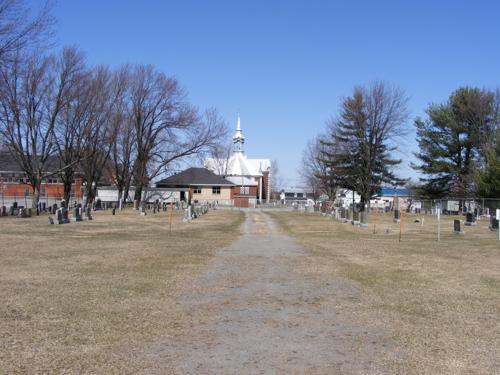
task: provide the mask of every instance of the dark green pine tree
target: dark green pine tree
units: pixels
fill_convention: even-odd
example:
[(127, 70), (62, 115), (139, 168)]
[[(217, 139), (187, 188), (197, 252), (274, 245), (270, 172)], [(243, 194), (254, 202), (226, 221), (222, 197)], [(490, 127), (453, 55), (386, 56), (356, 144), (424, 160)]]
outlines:
[(426, 176), (420, 180), (424, 183), (419, 192), (424, 196), (431, 198), (439, 198), (447, 196), (465, 197), (476, 194), (476, 186), (475, 181), (477, 172), (485, 162), (485, 147), (493, 141), (496, 122), (498, 118), (495, 103), (495, 95), (491, 92), (474, 88), (465, 87), (457, 90), (450, 97), (447, 103), (430, 105), (426, 112), (429, 119), (423, 120), (417, 117), (415, 124), (417, 131), (417, 141), (421, 150), (415, 154), (421, 163), (412, 166)]
[(478, 172), (476, 180), (478, 196), (486, 198), (496, 198), (500, 197), (500, 143), (497, 143), (496, 149), (491, 147), (486, 152), (486, 167), (482, 170)]

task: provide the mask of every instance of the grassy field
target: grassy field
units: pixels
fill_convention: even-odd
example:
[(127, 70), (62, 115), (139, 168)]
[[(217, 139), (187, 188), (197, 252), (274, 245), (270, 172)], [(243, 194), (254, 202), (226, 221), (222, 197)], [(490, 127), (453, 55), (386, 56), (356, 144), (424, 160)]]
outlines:
[(500, 244), (498, 233), (488, 230), (486, 220), (473, 227), (466, 227), (464, 235), (454, 235), (452, 218), (446, 216), (442, 221), (441, 243), (436, 241), (436, 220), (428, 215), (422, 224), (413, 222), (419, 217), (412, 215), (406, 216), (402, 239), (399, 243), (399, 225), (392, 222), (390, 214), (380, 215), (377, 233), (373, 235), (373, 223), (367, 228), (354, 227), (319, 215), (299, 213), (272, 212), (271, 216), (278, 220), (284, 230), (294, 236), (308, 250), (308, 256), (297, 261), (296, 270), (307, 277), (317, 277), (327, 282), (332, 279), (347, 280), (361, 289), (360, 298), (349, 301), (324, 301), (341, 314), (346, 314), (361, 324), (379, 327), (391, 333), (394, 343), (386, 358), (379, 358), (392, 373), (409, 374), (492, 374), (500, 372)]
[(146, 344), (158, 338), (174, 334), (182, 317), (175, 304), (175, 297), (199, 272), (216, 249), (227, 244), (237, 236), (239, 226), (243, 220), (243, 213), (236, 211), (213, 211), (189, 224), (181, 223), (181, 213), (175, 213), (172, 233), (169, 234), (167, 217), (165, 213), (143, 217), (129, 210), (112, 216), (110, 211), (95, 213), (95, 221), (48, 226), (46, 216), (27, 219), (0, 218), (0, 373), (137, 373), (143, 365), (136, 354)]

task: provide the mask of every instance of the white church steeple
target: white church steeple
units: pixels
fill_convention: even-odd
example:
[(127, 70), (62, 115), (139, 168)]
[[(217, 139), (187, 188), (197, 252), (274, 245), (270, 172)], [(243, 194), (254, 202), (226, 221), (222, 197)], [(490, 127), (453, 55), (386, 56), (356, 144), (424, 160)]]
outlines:
[(233, 137), (233, 152), (239, 152), (244, 153), (244, 142), (245, 138), (242, 133), (240, 121), (240, 116), (238, 112), (237, 121), (237, 125), (235, 133)]

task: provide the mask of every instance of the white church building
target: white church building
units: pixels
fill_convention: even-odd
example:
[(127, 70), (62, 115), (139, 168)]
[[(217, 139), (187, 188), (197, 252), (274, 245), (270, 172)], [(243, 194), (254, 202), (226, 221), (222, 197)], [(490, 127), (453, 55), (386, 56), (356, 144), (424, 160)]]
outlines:
[(248, 159), (244, 150), (245, 139), (241, 127), (240, 117), (238, 113), (236, 130), (233, 137), (233, 150), (227, 158), (207, 158), (204, 162), (205, 167), (215, 173), (221, 175), (227, 180), (236, 185), (233, 190), (232, 199), (234, 199), (235, 205), (246, 207), (256, 201), (257, 203), (269, 202), (271, 193), (270, 189), (271, 167), (271, 163), (270, 159)]

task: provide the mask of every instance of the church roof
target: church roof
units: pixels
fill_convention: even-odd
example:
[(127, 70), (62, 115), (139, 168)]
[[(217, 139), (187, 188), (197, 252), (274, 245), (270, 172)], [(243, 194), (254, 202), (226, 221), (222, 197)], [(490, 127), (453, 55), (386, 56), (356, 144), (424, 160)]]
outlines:
[(245, 138), (242, 132), (239, 113), (238, 115), (236, 130), (233, 139), (233, 151), (228, 159), (207, 158), (204, 162), (205, 167), (221, 175), (230, 176), (236, 176), (259, 177), (263, 175), (263, 172), (270, 171), (271, 165), (271, 161), (268, 159), (248, 159), (245, 154), (243, 148)]
[(226, 179), (236, 185), (241, 186), (258, 186), (258, 182), (254, 179), (249, 177), (243, 176), (227, 176)]
[(201, 185), (220, 186), (233, 186), (233, 183), (205, 168), (195, 168), (193, 167), (164, 179), (156, 183), (156, 187), (170, 187), (193, 186)]

